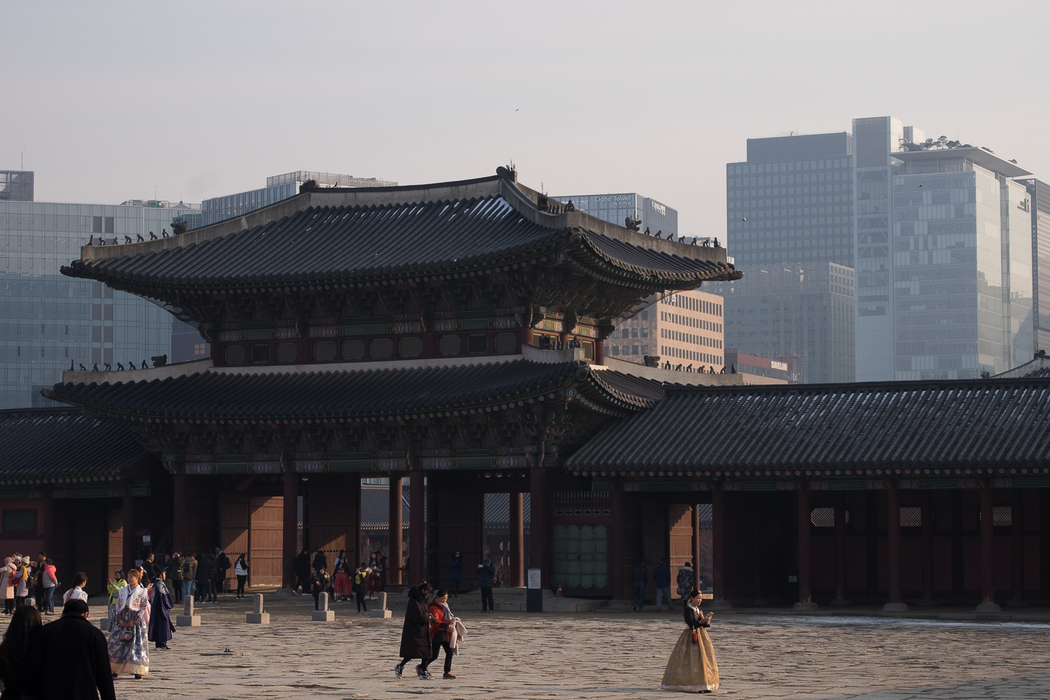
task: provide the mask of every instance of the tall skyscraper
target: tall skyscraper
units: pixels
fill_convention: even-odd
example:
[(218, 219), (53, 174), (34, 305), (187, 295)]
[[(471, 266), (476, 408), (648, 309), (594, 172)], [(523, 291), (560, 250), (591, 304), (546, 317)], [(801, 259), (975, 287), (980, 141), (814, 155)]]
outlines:
[(104, 205), (49, 203), (0, 198), (0, 398), (0, 408), (23, 408), (50, 404), (39, 392), (61, 380), (61, 371), (82, 364), (87, 368), (137, 364), (171, 352), (172, 315), (165, 309), (142, 298), (114, 290), (99, 283), (61, 276), (59, 268), (80, 256), (80, 248), (91, 240), (120, 245), (171, 228), (174, 217), (199, 218), (199, 206), (157, 201)]
[(1026, 205), (1032, 216), (1032, 256), (1034, 344), (1034, 350), (1050, 350), (1050, 185), (1034, 178), (1025, 178), (1017, 180), (1026, 186), (1031, 201)]

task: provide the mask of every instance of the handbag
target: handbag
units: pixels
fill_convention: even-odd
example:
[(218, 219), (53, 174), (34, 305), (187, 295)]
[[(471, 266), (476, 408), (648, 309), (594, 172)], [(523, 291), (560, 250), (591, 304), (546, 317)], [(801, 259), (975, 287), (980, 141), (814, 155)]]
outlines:
[(119, 641), (125, 643), (131, 643), (134, 639), (134, 634), (131, 628), (126, 628), (122, 627), (118, 637)]
[(699, 639), (698, 632), (695, 628), (692, 632), (692, 641), (695, 643), (699, 643)]

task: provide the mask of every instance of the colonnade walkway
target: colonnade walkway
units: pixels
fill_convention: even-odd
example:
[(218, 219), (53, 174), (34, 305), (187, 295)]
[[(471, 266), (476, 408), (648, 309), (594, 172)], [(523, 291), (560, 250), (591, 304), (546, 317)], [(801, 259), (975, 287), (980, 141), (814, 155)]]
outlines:
[[(499, 611), (481, 615), (478, 592), (449, 599), (451, 610), (462, 617), (469, 632), (453, 665), (454, 680), (441, 680), (441, 661), (434, 662), (435, 680), (421, 682), (409, 668), (401, 680), (394, 677), (405, 599), (398, 591), (390, 594), (391, 619), (358, 616), (354, 602), (334, 603), (335, 623), (311, 622), (313, 599), (261, 588), (270, 625), (246, 624), (252, 600), (236, 601), (228, 594), (218, 604), (198, 606), (202, 627), (179, 627), (168, 652), (152, 652), (149, 680), (117, 679), (118, 697), (139, 691), (158, 697), (205, 698), (395, 698), (422, 694), (437, 698), (673, 698), (658, 689), (666, 660), (684, 625), (679, 613), (614, 609), (587, 612), (537, 613)], [(905, 614), (881, 614), (874, 608), (823, 609), (815, 612), (738, 609), (716, 612), (710, 632), (723, 684), (715, 694), (728, 697), (819, 700), (846, 699), (1050, 698), (1050, 610), (1043, 608), (1006, 609), (1000, 616), (977, 616), (971, 609), (917, 609)], [(92, 598), (92, 620), (104, 618), (104, 598)], [(497, 607), (513, 607), (513, 594), (496, 591)]]

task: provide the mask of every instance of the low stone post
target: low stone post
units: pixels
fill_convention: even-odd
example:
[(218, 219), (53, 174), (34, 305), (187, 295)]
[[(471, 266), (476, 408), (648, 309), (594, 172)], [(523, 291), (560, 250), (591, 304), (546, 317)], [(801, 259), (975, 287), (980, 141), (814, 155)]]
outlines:
[(312, 612), (312, 621), (319, 622), (331, 622), (335, 620), (335, 612), (330, 610), (328, 606), (328, 595), (325, 591), (319, 594), (318, 604), (320, 608)]
[(263, 611), (263, 594), (254, 594), (253, 612), (246, 613), (246, 622), (254, 624), (270, 624), (270, 615)]
[(201, 625), (201, 616), (194, 614), (194, 598), (191, 594), (184, 597), (184, 614), (176, 616), (176, 625), (180, 627), (188, 626), (191, 627), (197, 627)]
[(377, 594), (377, 599), (374, 607), (369, 612), (370, 617), (377, 618), (390, 618), (392, 615), (391, 611), (387, 609), (387, 595), (384, 591)]

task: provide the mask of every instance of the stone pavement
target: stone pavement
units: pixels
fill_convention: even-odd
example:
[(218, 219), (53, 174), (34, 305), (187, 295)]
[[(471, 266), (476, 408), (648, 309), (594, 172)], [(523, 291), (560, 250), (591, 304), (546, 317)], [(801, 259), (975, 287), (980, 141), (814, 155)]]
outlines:
[[(272, 624), (263, 626), (244, 623), (252, 600), (237, 601), (227, 594), (219, 604), (197, 606), (204, 622), (200, 628), (178, 628), (169, 652), (151, 650), (151, 673), (143, 681), (121, 676), (116, 685), (118, 698), (136, 693), (175, 698), (394, 698), (423, 695), (435, 698), (668, 698), (658, 688), (666, 660), (684, 625), (678, 613), (632, 612), (539, 613), (507, 612), (480, 615), (477, 592), (449, 600), (452, 611), (462, 617), (470, 633), (452, 667), (457, 680), (440, 680), (441, 661), (433, 663), (434, 681), (419, 681), (409, 667), (401, 681), (393, 676), (405, 606), (399, 593), (391, 593), (392, 620), (357, 616), (354, 603), (334, 603), (335, 623), (311, 622), (312, 597), (294, 597), (282, 590), (265, 598)], [(1032, 622), (953, 620), (972, 616), (962, 611), (937, 611), (938, 619), (854, 614), (858, 611), (824, 610), (819, 614), (794, 614), (789, 611), (737, 611), (716, 612), (711, 631), (723, 683), (716, 695), (738, 698), (829, 700), (852, 698), (879, 700), (998, 698), (1050, 698), (1050, 613), (1035, 610), (1025, 614)], [(92, 599), (92, 610), (102, 612), (103, 598)]]

